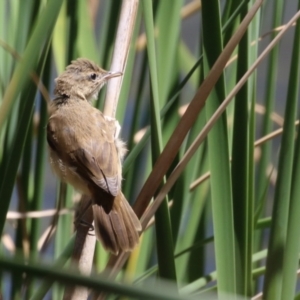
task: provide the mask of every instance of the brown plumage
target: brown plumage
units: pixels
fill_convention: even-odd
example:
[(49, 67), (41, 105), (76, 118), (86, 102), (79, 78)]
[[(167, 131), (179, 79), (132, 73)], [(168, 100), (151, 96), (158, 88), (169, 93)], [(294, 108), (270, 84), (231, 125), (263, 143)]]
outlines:
[(53, 169), (58, 176), (85, 194), (89, 195), (92, 199), (95, 232), (97, 237), (106, 249), (117, 255), (121, 251), (131, 251), (138, 243), (141, 224), (121, 191), (122, 170), (121, 163), (125, 150), (123, 142), (117, 138), (116, 133), (118, 123), (113, 119), (106, 117), (89, 103), (91, 99), (97, 97), (99, 91), (109, 78), (122, 75), (119, 73), (113, 73), (105, 71), (92, 62), (86, 59), (77, 59), (56, 79), (55, 97), (50, 106), (50, 116), (47, 128), (47, 139), (50, 151), (50, 161)]

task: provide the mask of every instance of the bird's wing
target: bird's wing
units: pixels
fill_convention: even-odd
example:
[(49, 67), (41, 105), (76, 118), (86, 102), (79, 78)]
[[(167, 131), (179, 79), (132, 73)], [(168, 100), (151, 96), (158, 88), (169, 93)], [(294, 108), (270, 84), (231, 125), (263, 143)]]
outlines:
[[(62, 160), (68, 166), (88, 183), (94, 183), (94, 184), (113, 196), (117, 195), (121, 188), (121, 182), (120, 161), (114, 138), (114, 124), (105, 120), (102, 115), (92, 114), (89, 120), (77, 126), (79, 124), (60, 120), (58, 123), (54, 115), (50, 118), (47, 127), (47, 140), (50, 147)], [(97, 118), (97, 122), (93, 122), (93, 118)], [(93, 123), (96, 128), (92, 127)]]

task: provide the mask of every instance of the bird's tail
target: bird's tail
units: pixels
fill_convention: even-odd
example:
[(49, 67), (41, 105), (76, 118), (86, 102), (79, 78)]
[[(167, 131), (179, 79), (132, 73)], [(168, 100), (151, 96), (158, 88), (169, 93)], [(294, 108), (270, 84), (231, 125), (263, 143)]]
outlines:
[(139, 241), (139, 236), (138, 232), (142, 229), (140, 222), (133, 210), (122, 193), (121, 191), (117, 196), (109, 200), (99, 199), (101, 201), (94, 201), (93, 205), (94, 225), (97, 239), (101, 241), (105, 249), (116, 255), (121, 251), (132, 251)]

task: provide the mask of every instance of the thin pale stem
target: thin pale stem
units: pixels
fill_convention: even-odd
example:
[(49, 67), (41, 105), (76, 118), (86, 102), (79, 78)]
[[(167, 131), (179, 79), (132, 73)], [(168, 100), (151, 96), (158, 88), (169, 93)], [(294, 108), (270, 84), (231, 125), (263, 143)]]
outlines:
[[(124, 73), (126, 66), (128, 56), (131, 42), (132, 35), (134, 30), (138, 6), (138, 0), (132, 0), (130, 1), (123, 1), (121, 11), (117, 33), (111, 66), (111, 71), (119, 71)], [(115, 116), (120, 92), (123, 78), (122, 76), (111, 79), (108, 83), (104, 109), (104, 115), (114, 118)]]

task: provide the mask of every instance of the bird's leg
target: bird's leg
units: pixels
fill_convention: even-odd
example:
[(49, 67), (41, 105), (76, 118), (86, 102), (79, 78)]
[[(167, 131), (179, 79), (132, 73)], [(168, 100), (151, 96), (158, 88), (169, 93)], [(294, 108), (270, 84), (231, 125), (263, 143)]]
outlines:
[(94, 226), (88, 222), (83, 219), (83, 218), (85, 214), (88, 210), (92, 204), (92, 200), (90, 198), (88, 201), (84, 201), (84, 207), (82, 203), (77, 211), (77, 212), (74, 223), (76, 230), (79, 224), (82, 225), (87, 226), (89, 227), (89, 231), (93, 231), (94, 230)]

